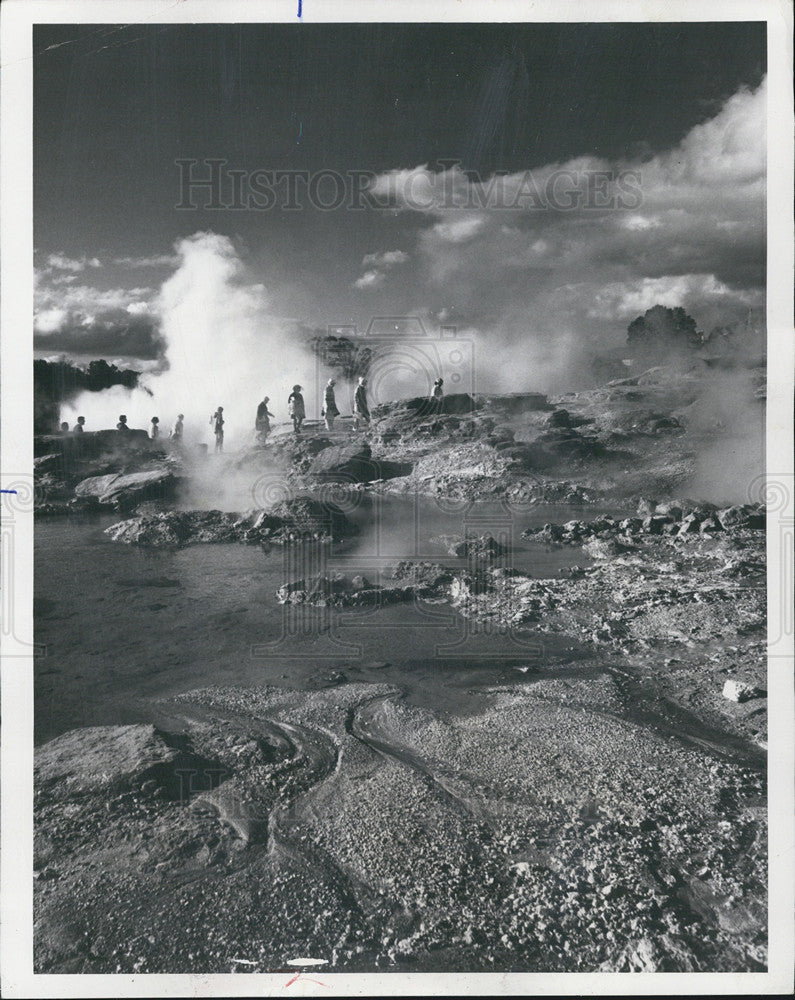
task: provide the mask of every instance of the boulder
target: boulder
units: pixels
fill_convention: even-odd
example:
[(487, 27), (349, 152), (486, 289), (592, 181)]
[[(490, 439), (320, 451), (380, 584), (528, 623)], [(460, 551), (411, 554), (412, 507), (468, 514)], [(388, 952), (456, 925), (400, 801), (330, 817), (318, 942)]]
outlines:
[(499, 542), (490, 533), (478, 536), (470, 537), (459, 535), (446, 535), (438, 536), (434, 541), (442, 544), (450, 555), (459, 558), (493, 558), (505, 554), (509, 551), (507, 547)]
[(550, 413), (546, 420), (547, 425), (553, 427), (562, 427), (567, 428), (571, 426), (569, 412), (565, 409), (557, 409)]
[(760, 690), (755, 686), (747, 682), (737, 679), (728, 679), (725, 683), (722, 692), (723, 697), (733, 702), (740, 703), (748, 701), (761, 695)]
[(36, 435), (34, 439), (34, 456), (41, 456), (52, 453), (58, 453), (68, 460), (79, 458), (94, 458), (100, 455), (133, 452), (163, 452), (163, 443), (151, 441), (144, 429), (132, 429), (123, 434), (113, 429), (96, 431), (86, 431), (80, 434), (69, 433), (63, 434)]
[(588, 555), (597, 560), (608, 559), (632, 550), (636, 548), (634, 545), (614, 539), (608, 539), (594, 538), (583, 545), (583, 551)]
[(679, 530), (677, 534), (681, 536), (698, 533), (701, 521), (699, 517), (696, 514), (692, 513), (686, 516), (681, 522)]
[(652, 515), (644, 518), (642, 525), (644, 532), (649, 534), (658, 535), (663, 533), (664, 526), (673, 523), (673, 518), (667, 515), (658, 514), (660, 515)]
[(377, 463), (371, 461), (371, 450), (368, 444), (356, 441), (340, 445), (332, 445), (324, 449), (314, 456), (309, 466), (308, 473), (318, 479), (356, 482), (367, 482), (382, 477)]
[(674, 501), (670, 502), (657, 503), (655, 511), (656, 515), (666, 515), (678, 521), (682, 519), (684, 512), (682, 505)]
[(236, 526), (237, 515), (214, 510), (206, 511), (171, 511), (137, 516), (110, 526), (105, 531), (114, 542), (156, 548), (176, 547), (190, 544), (236, 542), (242, 537)]
[(121, 509), (131, 509), (144, 500), (161, 500), (173, 496), (178, 480), (171, 470), (165, 467), (127, 474), (112, 474), (92, 477), (82, 480), (75, 488), (75, 496), (82, 498), (95, 497), (100, 504), (111, 506)]
[(105, 530), (112, 540), (123, 543), (157, 548), (197, 544), (242, 542), (253, 543), (280, 543), (310, 539), (336, 539), (356, 534), (359, 527), (350, 522), (339, 506), (307, 498), (298, 497), (285, 500), (269, 511), (260, 510), (248, 511), (243, 515), (215, 510), (171, 511), (140, 515), (112, 525)]
[(68, 799), (99, 794), (110, 795), (138, 789), (146, 782), (153, 781), (173, 797), (185, 796), (190, 790), (183, 785), (184, 774), (201, 771), (208, 764), (189, 751), (170, 745), (165, 736), (150, 725), (92, 727), (70, 731), (36, 749), (34, 767), (34, 785), (38, 793), (57, 799)]
[(271, 508), (268, 513), (272, 517), (280, 519), (283, 523), (282, 531), (295, 533), (306, 536), (329, 536), (335, 539), (357, 535), (360, 528), (349, 520), (342, 509), (333, 503), (321, 501), (306, 497), (294, 497), (283, 501)]
[(411, 583), (399, 582), (391, 586), (383, 586), (371, 583), (365, 577), (358, 575), (351, 578), (339, 573), (328, 576), (321, 575), (310, 579), (301, 579), (283, 585), (277, 592), (277, 600), (283, 604), (307, 604), (320, 607), (329, 606), (370, 606), (410, 602), (429, 594), (428, 589)]
[(456, 414), (470, 414), (479, 407), (473, 396), (467, 393), (448, 394), (440, 399), (427, 399), (422, 397), (407, 401), (408, 408), (415, 411), (449, 415)]
[(504, 395), (484, 397), (483, 402), (493, 411), (513, 416), (528, 412), (553, 410), (554, 408), (545, 395), (540, 393), (509, 393)]

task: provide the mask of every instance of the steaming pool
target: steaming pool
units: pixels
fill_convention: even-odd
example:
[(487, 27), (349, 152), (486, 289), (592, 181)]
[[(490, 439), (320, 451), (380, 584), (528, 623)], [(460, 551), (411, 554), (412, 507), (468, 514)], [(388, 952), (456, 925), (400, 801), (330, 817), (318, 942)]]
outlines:
[(513, 512), (500, 504), (421, 500), (360, 494), (333, 498), (360, 527), (360, 536), (335, 545), (262, 548), (237, 544), (198, 545), (175, 551), (141, 549), (111, 542), (103, 530), (120, 519), (115, 515), (39, 520), (35, 530), (35, 642), (43, 649), (35, 664), (35, 740), (40, 743), (74, 727), (159, 720), (158, 702), (203, 685), (275, 685), (301, 689), (355, 681), (387, 682), (404, 689), (407, 698), (460, 713), (477, 706), (477, 685), (519, 681), (548, 666), (576, 661), (579, 655), (570, 638), (535, 632), (519, 633), (472, 625), (447, 604), (392, 605), (381, 609), (292, 607), (279, 604), (275, 593), (284, 582), (323, 571), (362, 574), (377, 583), (379, 570), (402, 559), (423, 559), (453, 566), (464, 565), (431, 539), (441, 534), (490, 532), (510, 547), (509, 564), (541, 578), (557, 575), (559, 569), (590, 562), (579, 548), (551, 550), (520, 537), (525, 527), (596, 516), (607, 509), (566, 505), (540, 505)]

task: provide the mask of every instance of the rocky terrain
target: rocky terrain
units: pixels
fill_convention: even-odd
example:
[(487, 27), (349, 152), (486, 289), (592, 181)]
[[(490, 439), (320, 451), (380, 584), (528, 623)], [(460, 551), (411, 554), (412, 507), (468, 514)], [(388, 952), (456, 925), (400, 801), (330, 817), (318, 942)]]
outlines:
[[(372, 677), (377, 665), (319, 666), (311, 685), (203, 686), (154, 703), (150, 723), (70, 730), (38, 748), (36, 758), (36, 969), (43, 972), (270, 971), (310, 957), (325, 971), (754, 971), (766, 968), (766, 846), (765, 509), (752, 496), (734, 504), (689, 498), (705, 433), (700, 373), (658, 369), (564, 398), (525, 394), (400, 401), (375, 408), (370, 432), (329, 434), (310, 424), (304, 437), (277, 432), (267, 445), (216, 458), (220, 470), (279, 482), (237, 510), (194, 509), (183, 500), (198, 457), (97, 436), (78, 446), (57, 437), (37, 442), (38, 513), (64, 522), (113, 511), (106, 539), (156, 553), (200, 545), (332, 545), (358, 538), (348, 496), (420, 494), (451, 505), (489, 498), (513, 512), (576, 503), (580, 517), (528, 526), (523, 537), (529, 550), (565, 549), (582, 556), (548, 577), (520, 568), (511, 541), (483, 530), (435, 535), (439, 560), (406, 557), (372, 571), (294, 574), (274, 594), (285, 608), (361, 609), (369, 615), (436, 604), (451, 609), (477, 635), (503, 636), (504, 663), (481, 673), (450, 701)], [(542, 653), (524, 660), (511, 636), (532, 636)]]

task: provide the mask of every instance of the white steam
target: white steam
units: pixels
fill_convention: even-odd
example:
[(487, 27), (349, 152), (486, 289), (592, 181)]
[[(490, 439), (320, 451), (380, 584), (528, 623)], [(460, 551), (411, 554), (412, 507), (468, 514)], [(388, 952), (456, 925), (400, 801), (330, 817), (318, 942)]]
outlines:
[(249, 275), (229, 238), (205, 231), (181, 240), (176, 247), (180, 262), (178, 269), (163, 285), (157, 302), (167, 367), (162, 372), (142, 376), (140, 387), (130, 391), (118, 386), (100, 393), (85, 392), (62, 408), (61, 419), (74, 423), (78, 414), (86, 415), (88, 430), (115, 427), (120, 412), (127, 415), (130, 428), (148, 428), (153, 415), (159, 416), (161, 434), (167, 434), (178, 413), (185, 414), (185, 439), (189, 442), (214, 442), (209, 418), (219, 405), (224, 407), (226, 443), (236, 448), (252, 438), (256, 407), (265, 394), (270, 397), (269, 409), (277, 415), (274, 423), (288, 420), (286, 400), (294, 383), (303, 385), (309, 409), (313, 403), (310, 390), (315, 379), (313, 357), (290, 324), (270, 314), (266, 289)]

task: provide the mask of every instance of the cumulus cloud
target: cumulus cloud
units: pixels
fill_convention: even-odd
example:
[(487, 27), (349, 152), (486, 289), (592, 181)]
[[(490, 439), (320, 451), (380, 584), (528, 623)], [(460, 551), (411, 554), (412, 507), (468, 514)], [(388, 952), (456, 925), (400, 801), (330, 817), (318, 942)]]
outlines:
[(353, 284), (355, 288), (362, 289), (375, 288), (382, 284), (385, 279), (385, 273), (372, 269), (364, 272)]
[(102, 267), (101, 261), (95, 257), (89, 258), (85, 257), (75, 258), (71, 258), (61, 253), (50, 254), (47, 259), (47, 266), (52, 269), (79, 272), (83, 271), (87, 268), (98, 268)]
[(358, 289), (370, 289), (378, 287), (383, 284), (388, 270), (405, 263), (409, 260), (409, 255), (402, 250), (394, 250), (377, 253), (366, 254), (362, 260), (362, 266), (367, 269), (352, 285)]
[(144, 359), (156, 359), (161, 348), (158, 315), (153, 303), (156, 293), (152, 288), (144, 286), (100, 288), (86, 283), (87, 272), (83, 269), (66, 273), (50, 264), (51, 256), (45, 266), (35, 271), (34, 348), (39, 351), (57, 351), (96, 355), (119, 354)]
[(590, 155), (517, 173), (480, 178), (455, 167), (435, 172), (425, 165), (382, 173), (370, 186), (372, 196), (398, 213), (413, 213), (420, 223), (416, 249), (419, 309), (431, 315), (447, 308), (478, 343), (486, 378), (503, 384), (548, 386), (558, 375), (568, 379), (567, 357), (578, 364), (599, 350), (620, 348), (625, 343), (627, 322), (656, 303), (685, 306), (705, 332), (715, 325), (742, 324), (751, 310), (764, 310), (765, 268), (765, 125), (767, 88), (765, 80), (754, 90), (744, 88), (728, 99), (715, 115), (690, 130), (675, 147), (637, 161), (610, 162)]
[(136, 257), (117, 257), (112, 261), (115, 265), (133, 268), (160, 268), (167, 267), (176, 268), (180, 262), (179, 256), (174, 254), (156, 254), (156, 255)]
[(375, 267), (385, 269), (405, 263), (409, 259), (409, 255), (403, 251), (398, 250), (377, 253), (373, 253), (365, 255), (362, 261), (362, 266), (367, 267)]

